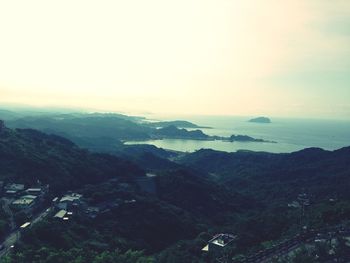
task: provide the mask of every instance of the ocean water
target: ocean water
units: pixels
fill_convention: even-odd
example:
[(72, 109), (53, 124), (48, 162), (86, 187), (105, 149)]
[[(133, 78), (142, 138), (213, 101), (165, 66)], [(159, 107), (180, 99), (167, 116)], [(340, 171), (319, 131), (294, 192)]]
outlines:
[(180, 116), (171, 118), (161, 117), (156, 119), (161, 120), (176, 120), (180, 119), (190, 121), (200, 126), (209, 126), (213, 129), (200, 129), (208, 135), (229, 136), (233, 134), (247, 135), (255, 138), (273, 141), (278, 143), (234, 142), (210, 141), (170, 139), (158, 140), (152, 140), (140, 142), (126, 142), (129, 144), (152, 144), (161, 148), (188, 152), (192, 152), (203, 148), (231, 152), (242, 150), (261, 151), (279, 153), (296, 151), (310, 147), (317, 147), (329, 150), (335, 150), (346, 146), (350, 146), (350, 121), (336, 120), (298, 119), (276, 118), (272, 118), (272, 123), (268, 124), (252, 123), (248, 122), (249, 117), (205, 116)]

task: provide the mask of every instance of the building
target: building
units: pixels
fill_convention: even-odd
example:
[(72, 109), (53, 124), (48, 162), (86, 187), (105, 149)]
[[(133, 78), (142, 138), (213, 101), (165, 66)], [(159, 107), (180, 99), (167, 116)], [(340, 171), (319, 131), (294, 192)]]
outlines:
[(212, 239), (208, 241), (208, 243), (202, 250), (202, 251), (206, 251), (210, 253), (211, 254), (219, 256), (219, 255), (223, 253), (224, 248), (228, 246), (233, 241), (237, 238), (237, 236), (230, 234), (216, 234)]
[(5, 187), (6, 195), (10, 195), (12, 196), (20, 193), (23, 192), (25, 187), (24, 184), (18, 184), (12, 183), (14, 184), (7, 184)]
[(28, 193), (28, 194), (38, 196), (42, 194), (43, 193), (43, 189), (41, 188), (30, 188), (25, 191)]
[(54, 217), (55, 218), (62, 219), (66, 216), (67, 212), (66, 210), (61, 210), (55, 214)]
[(81, 205), (81, 201), (82, 195), (80, 194), (75, 193), (71, 193), (64, 196), (60, 199), (56, 206), (60, 209), (63, 210), (68, 210), (77, 208)]
[(9, 197), (13, 197), (17, 195), (17, 191), (13, 190), (6, 190), (5, 195)]
[(17, 210), (24, 209), (32, 208), (34, 205), (37, 197), (33, 195), (24, 195), (26, 196), (21, 196), (21, 197), (12, 202), (12, 207)]

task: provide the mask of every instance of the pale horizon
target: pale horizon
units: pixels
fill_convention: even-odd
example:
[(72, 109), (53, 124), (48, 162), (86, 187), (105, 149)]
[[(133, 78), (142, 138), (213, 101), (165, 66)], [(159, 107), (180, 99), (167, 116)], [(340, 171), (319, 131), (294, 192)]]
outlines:
[(0, 44), (0, 106), (13, 104), (40, 107), (78, 108), (139, 114), (143, 112), (168, 115), (215, 115), (342, 119), (350, 120), (350, 2), (345, 0), (333, 1), (319, 0), (301, 1), (254, 0), (230, 1), (226, 0), (206, 1), (183, 0), (177, 1), (64, 1), (0, 1), (0, 29), (2, 40)]

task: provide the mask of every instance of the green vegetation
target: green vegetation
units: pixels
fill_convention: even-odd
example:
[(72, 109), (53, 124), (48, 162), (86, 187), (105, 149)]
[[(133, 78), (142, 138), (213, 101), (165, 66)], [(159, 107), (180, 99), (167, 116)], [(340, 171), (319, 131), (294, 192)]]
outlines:
[[(239, 237), (223, 252), (230, 258), (238, 258), (270, 247), (301, 232), (302, 226), (318, 229), (348, 224), (350, 216), (350, 194), (348, 190), (350, 185), (350, 147), (332, 151), (313, 148), (289, 154), (275, 154), (259, 152), (245, 152), (228, 153), (209, 150), (201, 150), (191, 154), (181, 154), (167, 151), (151, 146), (122, 146), (113, 155), (90, 152), (80, 148), (67, 139), (29, 129), (4, 129), (0, 132), (0, 181), (32, 184), (38, 180), (45, 184), (50, 184), (50, 193), (61, 193), (72, 190), (82, 193), (87, 205), (102, 208), (96, 217), (89, 217), (83, 209), (79, 211), (67, 222), (54, 220), (51, 215), (24, 232), (14, 251), (0, 262), (141, 262), (198, 262), (214, 262), (215, 258), (212, 254), (200, 251), (211, 237), (218, 233), (233, 233)], [(301, 250), (294, 257), (282, 259), (288, 262), (307, 262), (314, 259), (319, 248)], [(145, 177), (145, 172), (154, 172), (156, 176), (148, 179), (154, 183), (155, 193), (144, 192), (138, 180)], [(289, 203), (295, 201), (300, 193), (306, 193), (311, 204), (304, 207), (288, 207)], [(9, 230), (6, 213), (0, 209), (0, 236), (5, 236)], [(347, 246), (345, 241), (337, 246), (336, 257), (347, 258)], [(19, 212), (14, 219), (24, 220)], [(323, 260), (330, 260), (327, 255)]]
[(48, 135), (35, 130), (25, 129), (19, 129), (15, 130), (5, 129), (0, 136), (0, 180), (7, 182), (18, 182), (31, 184), (39, 180), (43, 183), (50, 184), (51, 188), (53, 192), (67, 190), (67, 188), (73, 189), (85, 183), (97, 183), (112, 178), (127, 178), (135, 176), (141, 176), (144, 174), (143, 170), (127, 160), (105, 154), (93, 154), (76, 146), (68, 140), (55, 135)]

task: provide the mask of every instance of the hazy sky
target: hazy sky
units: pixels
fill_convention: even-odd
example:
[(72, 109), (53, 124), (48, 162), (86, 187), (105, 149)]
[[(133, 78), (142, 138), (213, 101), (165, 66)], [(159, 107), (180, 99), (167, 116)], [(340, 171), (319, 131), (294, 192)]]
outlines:
[(0, 103), (19, 103), (43, 106), (72, 106), (135, 112), (243, 115), (254, 115), (350, 118), (350, 0), (344, 0), (145, 0), (97, 1), (81, 0), (39, 1), (33, 0), (16, 1), (0, 0)]

